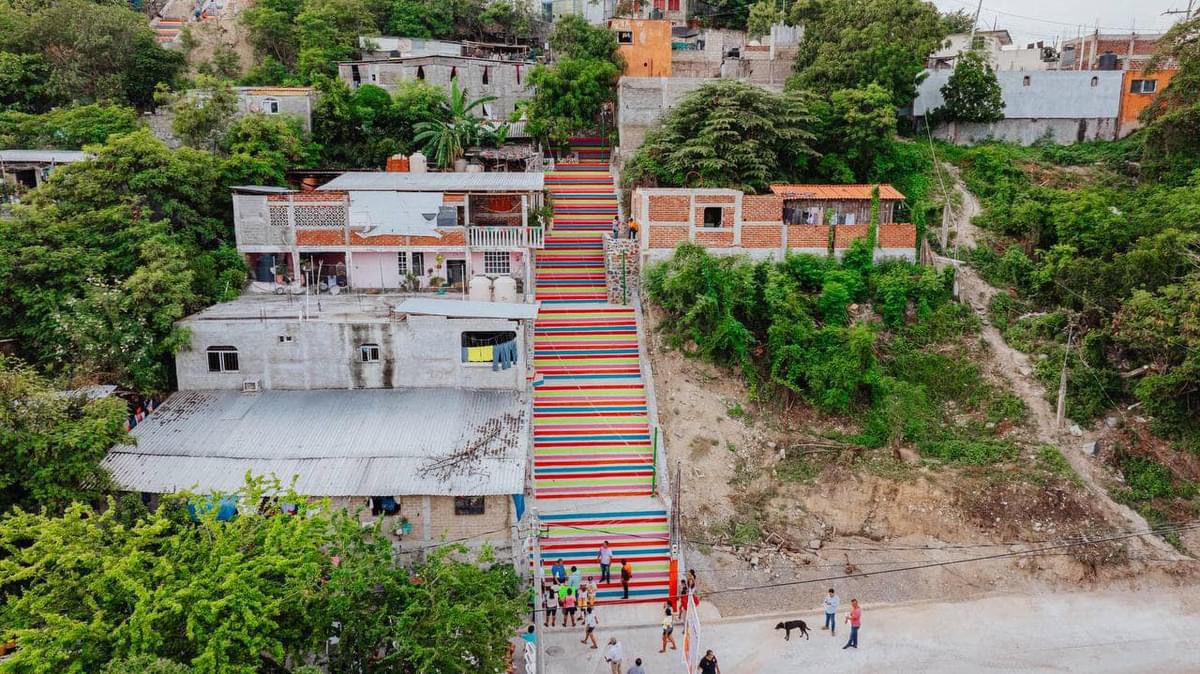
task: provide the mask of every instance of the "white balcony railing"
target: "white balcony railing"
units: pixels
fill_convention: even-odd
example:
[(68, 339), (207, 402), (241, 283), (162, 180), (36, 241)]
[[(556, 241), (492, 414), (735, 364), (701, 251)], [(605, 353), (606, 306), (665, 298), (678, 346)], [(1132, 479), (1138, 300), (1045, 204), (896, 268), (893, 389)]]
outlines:
[(542, 227), (498, 226), (470, 226), (466, 228), (468, 246), (473, 248), (506, 250), (522, 248), (532, 248), (539, 249), (544, 248), (544, 235)]

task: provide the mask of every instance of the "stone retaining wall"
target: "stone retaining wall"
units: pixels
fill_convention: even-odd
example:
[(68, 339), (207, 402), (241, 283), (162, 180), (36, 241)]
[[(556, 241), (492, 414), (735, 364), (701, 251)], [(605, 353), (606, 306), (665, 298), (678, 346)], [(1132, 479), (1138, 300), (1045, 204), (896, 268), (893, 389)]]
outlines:
[(610, 235), (605, 235), (604, 244), (607, 293), (609, 303), (621, 305), (633, 305), (639, 289), (640, 273), (640, 261), (638, 241), (626, 238), (614, 240)]

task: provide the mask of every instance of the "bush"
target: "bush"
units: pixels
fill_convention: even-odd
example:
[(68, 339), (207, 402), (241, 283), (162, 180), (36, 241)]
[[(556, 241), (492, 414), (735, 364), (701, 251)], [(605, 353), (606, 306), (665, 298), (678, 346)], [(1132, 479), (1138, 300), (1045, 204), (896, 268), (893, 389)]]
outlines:
[(978, 440), (952, 439), (919, 444), (919, 451), (924, 456), (952, 463), (961, 463), (975, 465), (989, 465), (1015, 459), (1019, 453), (1019, 448), (1014, 443), (1004, 440)]

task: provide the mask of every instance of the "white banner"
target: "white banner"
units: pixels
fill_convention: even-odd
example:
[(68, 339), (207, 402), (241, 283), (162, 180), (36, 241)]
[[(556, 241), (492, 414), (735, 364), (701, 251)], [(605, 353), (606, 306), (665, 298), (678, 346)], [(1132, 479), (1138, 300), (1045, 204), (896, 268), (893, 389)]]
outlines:
[(692, 593), (687, 594), (687, 607), (684, 628), (682, 655), (687, 674), (692, 674), (697, 671), (699, 663), (704, 653), (703, 642), (701, 636), (701, 626), (696, 605)]

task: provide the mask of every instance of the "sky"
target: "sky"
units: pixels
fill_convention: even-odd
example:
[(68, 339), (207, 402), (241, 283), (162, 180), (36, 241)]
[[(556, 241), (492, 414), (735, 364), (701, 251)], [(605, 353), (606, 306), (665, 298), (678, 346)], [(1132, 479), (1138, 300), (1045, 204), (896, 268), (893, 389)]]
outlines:
[[(995, 24), (1002, 29), (1007, 28), (1013, 36), (1014, 43), (1021, 44), (1042, 40), (1049, 42), (1056, 38), (1075, 37), (1081, 26), (1084, 33), (1094, 31), (1098, 21), (1101, 32), (1127, 32), (1134, 26), (1138, 32), (1163, 31), (1183, 15), (1162, 15), (1165, 10), (1186, 9), (1188, 0), (984, 0), (980, 16), (980, 26), (990, 28)], [(978, 0), (932, 0), (944, 12), (960, 9), (973, 14)]]

